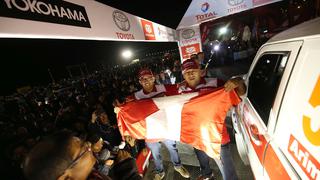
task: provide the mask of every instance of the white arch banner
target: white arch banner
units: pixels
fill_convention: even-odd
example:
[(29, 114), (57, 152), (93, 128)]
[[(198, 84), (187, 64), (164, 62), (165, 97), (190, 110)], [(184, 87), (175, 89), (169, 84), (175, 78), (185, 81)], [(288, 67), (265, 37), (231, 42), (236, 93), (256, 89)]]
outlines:
[(80, 39), (103, 40), (118, 40), (143, 41), (147, 40), (158, 41), (176, 41), (176, 32), (175, 30), (119, 10), (95, 1), (83, 0), (0, 0), (0, 37), (5, 38), (43, 38), (66, 39)]

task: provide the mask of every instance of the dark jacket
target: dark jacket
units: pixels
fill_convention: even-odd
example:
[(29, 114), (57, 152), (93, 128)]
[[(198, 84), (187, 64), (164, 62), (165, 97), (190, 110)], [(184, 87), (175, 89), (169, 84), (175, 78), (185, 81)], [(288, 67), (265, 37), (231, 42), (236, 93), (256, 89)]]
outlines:
[(93, 134), (98, 134), (104, 140), (109, 142), (111, 147), (119, 145), (121, 141), (121, 138), (120, 133), (118, 129), (113, 127), (109, 125), (104, 125), (97, 122), (93, 123), (90, 122), (88, 126), (89, 132)]
[(116, 164), (113, 168), (113, 172), (114, 180), (140, 180), (143, 178), (139, 175), (135, 161), (133, 158), (129, 158)]

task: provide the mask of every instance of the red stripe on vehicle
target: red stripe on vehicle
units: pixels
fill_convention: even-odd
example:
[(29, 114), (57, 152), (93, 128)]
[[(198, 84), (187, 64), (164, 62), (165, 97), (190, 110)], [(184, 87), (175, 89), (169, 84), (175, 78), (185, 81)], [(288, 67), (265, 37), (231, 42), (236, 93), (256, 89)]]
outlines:
[[(261, 143), (260, 145), (256, 145), (252, 139), (250, 137), (250, 141), (260, 161), (260, 162), (264, 167), (267, 172), (267, 173), (271, 180), (283, 180), (290, 179), (290, 177), (288, 173), (280, 160), (271, 145), (267, 148), (265, 159), (265, 162), (263, 159), (264, 151), (267, 144), (268, 143), (266, 139), (262, 134), (260, 137), (259, 135), (259, 139)], [(249, 129), (246, 123), (245, 124), (244, 122), (247, 133), (250, 135), (249, 130)]]

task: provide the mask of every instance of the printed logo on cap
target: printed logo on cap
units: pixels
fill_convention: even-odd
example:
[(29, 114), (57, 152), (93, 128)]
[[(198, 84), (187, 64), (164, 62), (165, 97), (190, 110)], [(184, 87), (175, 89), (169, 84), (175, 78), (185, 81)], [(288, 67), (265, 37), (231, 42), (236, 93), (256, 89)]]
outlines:
[(122, 12), (118, 10), (115, 10), (113, 13), (113, 19), (117, 27), (123, 31), (129, 31), (130, 29), (130, 23), (128, 17)]

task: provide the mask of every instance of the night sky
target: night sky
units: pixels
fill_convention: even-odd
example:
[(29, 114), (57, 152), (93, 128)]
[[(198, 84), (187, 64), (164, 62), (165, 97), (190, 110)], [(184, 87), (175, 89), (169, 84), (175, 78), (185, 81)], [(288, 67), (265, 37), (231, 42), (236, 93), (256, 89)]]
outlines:
[(95, 0), (97, 1), (118, 9), (132, 14), (152, 21), (171, 28), (176, 29), (185, 13), (191, 3), (192, 0), (136, 0)]
[[(13, 93), (17, 88), (29, 85), (34, 86), (40, 84), (48, 84), (51, 80), (48, 71), (49, 67), (55, 79), (60, 79), (69, 76), (65, 66), (86, 63), (89, 71), (93, 71), (102, 67), (101, 64), (112, 66), (116, 64), (125, 63), (123, 58), (119, 57), (122, 49), (130, 49), (137, 55), (145, 54), (149, 52), (154, 52), (166, 50), (177, 49), (177, 43), (141, 42), (121, 42), (103, 41), (81, 40), (63, 40), (41, 39), (6, 39), (0, 38), (1, 59), (0, 72), (0, 78), (1, 82), (0, 95), (8, 95)], [(127, 12), (175, 29), (178, 25), (192, 0), (176, 1), (168, 0), (154, 1), (150, 5), (150, 1), (144, 0), (138, 1), (116, 0), (97, 0), (97, 1)]]
[[(101, 69), (102, 65), (107, 66), (112, 66), (118, 64), (123, 64), (127, 63), (121, 56), (121, 51), (124, 49), (131, 49), (137, 58), (144, 56), (146, 53), (155, 52), (160, 52), (166, 50), (177, 49), (177, 43), (173, 42), (169, 43), (151, 42), (130, 42), (108, 41), (78, 40), (63, 40), (41, 39), (6, 39), (0, 38), (1, 59), (0, 72), (1, 86), (0, 95), (7, 95), (12, 93), (16, 88), (28, 85), (33, 86), (39, 84), (48, 84), (51, 80), (48, 71), (49, 67), (55, 79), (60, 79), (69, 76), (65, 66), (86, 63), (89, 71), (92, 72), (97, 69)], [(75, 70), (75, 73), (80, 72)]]

